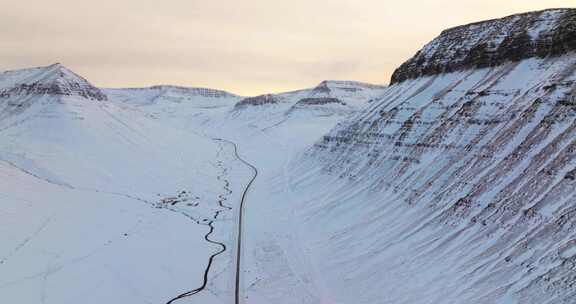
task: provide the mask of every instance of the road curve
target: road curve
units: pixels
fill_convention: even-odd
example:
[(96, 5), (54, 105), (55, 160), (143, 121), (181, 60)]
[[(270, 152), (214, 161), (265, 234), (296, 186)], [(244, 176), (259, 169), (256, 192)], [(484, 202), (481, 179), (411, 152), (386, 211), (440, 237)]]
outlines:
[(253, 171), (253, 175), (251, 179), (243, 191), (241, 200), (240, 205), (238, 221), (237, 247), (236, 252), (236, 262), (235, 295), (235, 304), (240, 304), (240, 288), (241, 272), (240, 268), (241, 262), (242, 237), (243, 217), (245, 201), (247, 196), (248, 191), (257, 177), (258, 171), (256, 167), (249, 163), (239, 156), (237, 146), (234, 142), (227, 140), (219, 138), (214, 138), (217, 140), (229, 143), (234, 146), (234, 151), (236, 158), (249, 167)]
[[(240, 281), (241, 279), (240, 272), (242, 241), (242, 232), (244, 207), (247, 193), (258, 175), (258, 169), (240, 157), (238, 153), (237, 145), (231, 141), (219, 138), (212, 138), (213, 140), (220, 141), (233, 145), (235, 157), (253, 171), (253, 175), (249, 182), (243, 191), (240, 203), (238, 221), (237, 243), (236, 258), (235, 281), (235, 304), (240, 304)], [(208, 233), (203, 238), (210, 243), (221, 246), (221, 249), (217, 252), (210, 256), (208, 264), (204, 271), (203, 284), (199, 287), (193, 290), (181, 294), (169, 300), (166, 304), (172, 304), (177, 301), (184, 298), (189, 297), (205, 289), (208, 282), (208, 277), (214, 258), (227, 250), (226, 244), (209, 239), (214, 230), (213, 221), (209, 221), (208, 223), (204, 223), (210, 228)], [(232, 208), (223, 204), (222, 200), (219, 201), (220, 206), (230, 210)], [(217, 219), (221, 211), (217, 211), (214, 217), (214, 221)]]

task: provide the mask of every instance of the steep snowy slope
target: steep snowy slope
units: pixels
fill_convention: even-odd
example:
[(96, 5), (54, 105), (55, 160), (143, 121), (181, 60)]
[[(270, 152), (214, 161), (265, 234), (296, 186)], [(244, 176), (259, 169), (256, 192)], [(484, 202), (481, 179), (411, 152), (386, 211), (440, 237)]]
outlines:
[[(0, 232), (0, 302), (39, 303), (164, 303), (181, 293), (201, 286), (208, 258), (222, 249), (222, 245), (207, 242), (205, 236), (218, 225), (212, 236), (229, 245), (233, 243), (233, 218), (236, 206), (222, 206), (225, 200), (235, 200), (244, 173), (229, 147), (193, 133), (180, 131), (147, 116), (129, 105), (118, 107), (100, 90), (59, 64), (48, 67), (0, 73), (0, 104), (2, 108), (0, 123), (0, 220), (4, 223)], [(239, 182), (229, 185), (235, 174), (240, 174)]]
[(323, 273), (321, 285), (336, 303), (572, 303), (576, 301), (576, 232), (574, 220), (576, 197), (576, 46), (573, 38), (576, 32), (576, 9), (560, 9), (518, 15), (459, 27), (445, 31), (397, 70), (385, 95), (359, 114), (332, 130), (292, 166), (292, 195), (298, 206), (303, 236), (318, 272)]
[(14, 71), (7, 71), (0, 74), (0, 119), (22, 113), (32, 106), (36, 103), (45, 103), (47, 98), (55, 98), (59, 96), (81, 97), (88, 100), (97, 101), (102, 101), (108, 98), (98, 89), (89, 84), (86, 80), (66, 69), (61, 64), (55, 64), (47, 67), (36, 68)]
[(84, 79), (61, 65), (57, 63), (46, 67), (35, 68), (13, 71), (7, 71), (0, 74), (0, 86), (2, 89), (0, 96), (7, 98), (13, 96), (30, 96), (39, 95), (62, 96), (76, 96), (99, 101), (106, 100), (106, 96), (98, 89), (93, 86)]

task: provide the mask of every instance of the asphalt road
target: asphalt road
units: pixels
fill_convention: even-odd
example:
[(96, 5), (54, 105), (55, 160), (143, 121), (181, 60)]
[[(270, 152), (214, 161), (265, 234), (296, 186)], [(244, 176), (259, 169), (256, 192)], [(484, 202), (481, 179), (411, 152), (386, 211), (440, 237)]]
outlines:
[[(248, 191), (257, 177), (258, 173), (257, 168), (239, 156), (236, 143), (231, 141), (219, 138), (213, 138), (213, 140), (221, 141), (233, 145), (235, 157), (253, 171), (253, 175), (249, 182), (244, 189), (242, 195), (239, 208), (238, 219), (238, 226), (236, 248), (235, 290), (235, 304), (240, 304), (241, 274), (242, 246), (243, 224), (243, 216), (245, 209), (245, 204)], [(213, 221), (210, 221), (206, 223), (198, 223), (200, 224), (204, 224), (210, 227), (209, 232), (204, 237), (207, 242), (221, 246), (221, 249), (217, 252), (210, 256), (207, 266), (204, 271), (203, 284), (199, 287), (193, 290), (181, 294), (169, 300), (166, 304), (172, 304), (177, 301), (184, 298), (189, 297), (205, 289), (208, 282), (208, 277), (214, 258), (227, 250), (226, 244), (209, 239), (214, 230)], [(222, 200), (219, 201), (220, 206), (231, 210), (231, 207), (224, 205)], [(221, 211), (217, 211), (214, 217), (214, 221), (217, 219)]]
[(257, 168), (239, 156), (237, 146), (235, 143), (227, 140), (217, 138), (214, 140), (218, 140), (230, 143), (234, 146), (234, 151), (236, 158), (249, 167), (253, 171), (253, 175), (251, 179), (243, 191), (240, 206), (238, 221), (237, 243), (236, 256), (236, 269), (235, 273), (236, 277), (235, 282), (235, 304), (240, 304), (241, 261), (242, 253), (243, 218), (243, 214), (245, 211), (245, 205), (247, 194), (250, 188), (257, 177), (258, 176), (258, 172)]

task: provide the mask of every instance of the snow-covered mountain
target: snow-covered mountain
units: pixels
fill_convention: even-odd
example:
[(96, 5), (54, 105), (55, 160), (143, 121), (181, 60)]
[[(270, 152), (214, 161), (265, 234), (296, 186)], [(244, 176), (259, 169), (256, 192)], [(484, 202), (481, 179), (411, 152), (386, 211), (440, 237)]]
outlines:
[[(102, 91), (60, 65), (8, 72), (0, 74), (0, 178), (0, 260), (0, 302), (39, 303), (114, 303), (119, 302), (142, 303), (164, 303), (176, 295), (201, 284), (206, 262), (221, 246), (205, 242), (204, 237), (211, 229), (207, 223), (233, 217), (233, 211), (228, 211), (219, 202), (236, 197), (228, 192), (242, 184), (226, 185), (226, 181), (236, 174), (235, 167), (243, 174), (243, 169), (232, 160), (230, 148), (205, 137), (173, 128), (144, 114), (135, 107), (116, 106)], [(221, 224), (222, 231), (232, 231), (232, 220)], [(224, 233), (220, 239), (232, 241), (231, 234)]]
[(576, 153), (576, 43), (576, 10), (556, 9), (524, 14), (457, 27), (445, 31), (397, 69), (385, 94), (364, 111), (336, 127), (295, 163), (293, 189), (302, 200), (299, 213), (315, 261), (335, 302), (346, 303), (571, 303), (576, 302), (576, 233), (574, 220)]
[(515, 62), (531, 58), (545, 58), (551, 56), (558, 56), (576, 49), (574, 14), (573, 10), (561, 9), (548, 10), (519, 14), (499, 19), (485, 21), (456, 27), (443, 31), (441, 35), (426, 45), (412, 58), (400, 66), (392, 76), (391, 83), (395, 83), (422, 76), (459, 71), (475, 68), (481, 68), (497, 66), (509, 62)]
[(322, 82), (314, 88), (278, 94), (269, 94), (246, 98), (237, 103), (235, 107), (236, 112), (254, 110), (256, 106), (268, 106), (277, 107), (275, 111), (284, 112), (287, 116), (292, 112), (300, 110), (315, 110), (320, 112), (324, 111), (326, 115), (335, 114), (350, 114), (364, 107), (371, 102), (377, 97), (382, 94), (386, 87), (384, 86), (351, 81), (342, 81), (328, 80)]
[(0, 96), (4, 98), (19, 96), (44, 95), (57, 96), (77, 96), (92, 100), (97, 100), (99, 101), (106, 100), (106, 96), (97, 88), (91, 85), (88, 81), (69, 70), (57, 63), (47, 67), (35, 68), (13, 71), (7, 71), (0, 74), (0, 86), (2, 89)]
[(4, 72), (0, 74), (0, 119), (25, 111), (35, 103), (42, 103), (48, 98), (56, 99), (63, 96), (78, 97), (93, 101), (103, 101), (107, 99), (106, 95), (102, 93), (99, 89), (93, 86), (84, 79), (64, 67), (60, 64), (56, 64), (46, 67)]
[(443, 32), (393, 73), (390, 87), (347, 81), (324, 81), (315, 87), (291, 92), (248, 97), (213, 89), (167, 86), (121, 89), (98, 88), (61, 65), (0, 73), (0, 222), (0, 303), (232, 303), (237, 295), (241, 303), (259, 304), (384, 303), (572, 303), (576, 301), (576, 209), (576, 9), (552, 9), (464, 25)]
[(197, 107), (215, 107), (227, 105), (231, 102), (235, 102), (241, 97), (224, 91), (205, 88), (196, 88), (173, 86), (164, 85), (162, 86), (154, 86), (146, 88), (107, 89), (103, 91), (112, 98), (118, 99), (125, 103), (139, 105), (150, 105), (163, 103), (165, 107), (167, 103), (190, 103)]
[[(224, 119), (241, 121), (256, 128), (270, 132), (281, 133), (280, 137), (287, 141), (294, 141), (301, 144), (311, 144), (312, 142), (300, 140), (302, 132), (317, 136), (326, 132), (343, 119), (359, 112), (384, 93), (387, 87), (383, 86), (351, 81), (324, 81), (312, 88), (277, 94), (269, 94), (245, 98), (238, 102)], [(315, 131), (310, 133), (311, 128)]]
[[(230, 300), (232, 293), (227, 281), (233, 274), (231, 269), (238, 202), (250, 170), (235, 157), (233, 146), (212, 137), (234, 137), (237, 131), (259, 130), (269, 125), (267, 121), (254, 129), (252, 123), (237, 116), (241, 104), (249, 99), (219, 90), (170, 86), (123, 89), (100, 89), (60, 64), (50, 66), (4, 72), (0, 77), (0, 218), (4, 224), (0, 231), (0, 300), (19, 299), (24, 303), (72, 303), (81, 300), (86, 303), (144, 302), (164, 303), (203, 284), (204, 272), (221, 273), (221, 278), (211, 277), (209, 291), (195, 296), (192, 300), (213, 303)], [(365, 96), (350, 95), (351, 90), (383, 89), (363, 84), (332, 82), (320, 96), (333, 96), (356, 101), (354, 112), (366, 101)], [(307, 139), (294, 146), (304, 147), (334, 125), (339, 113), (330, 120), (293, 120), (306, 126), (298, 132), (289, 127), (295, 137), (305, 131)], [(280, 117), (303, 98), (312, 98), (316, 89), (304, 91), (273, 95), (282, 100), (282, 109), (270, 111), (258, 109), (260, 118), (276, 113)], [(310, 133), (305, 127), (323, 125)], [(97, 295), (84, 300), (84, 295), (96, 291)], [(207, 261), (215, 259), (208, 270)]]
[(315, 112), (320, 115), (325, 115), (340, 114), (347, 115), (352, 114), (361, 109), (378, 97), (383, 93), (385, 86), (381, 86), (351, 81), (324, 81), (316, 87), (309, 91), (307, 95), (299, 99), (290, 109), (290, 114), (301, 112)]

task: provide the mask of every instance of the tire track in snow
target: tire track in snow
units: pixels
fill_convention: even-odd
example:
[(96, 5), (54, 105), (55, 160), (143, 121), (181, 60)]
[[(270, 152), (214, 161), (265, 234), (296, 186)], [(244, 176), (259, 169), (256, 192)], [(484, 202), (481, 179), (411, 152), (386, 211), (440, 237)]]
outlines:
[(4, 264), (20, 250), (24, 247), (32, 240), (43, 231), (46, 227), (51, 222), (54, 215), (52, 215), (47, 218), (31, 235), (27, 237), (20, 243), (6, 256), (1, 259), (0, 260), (0, 265)]

